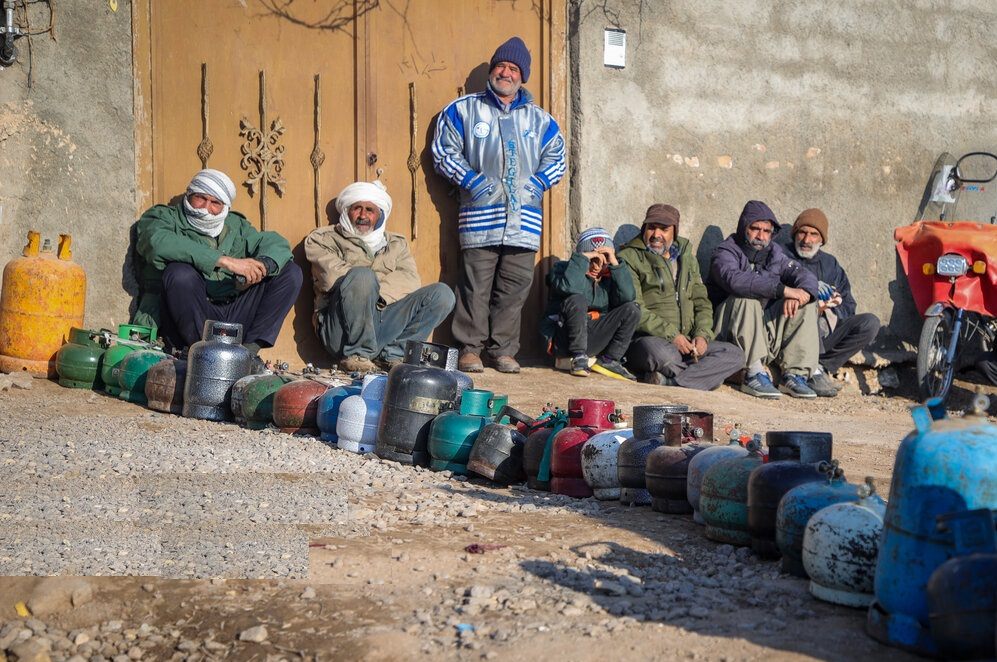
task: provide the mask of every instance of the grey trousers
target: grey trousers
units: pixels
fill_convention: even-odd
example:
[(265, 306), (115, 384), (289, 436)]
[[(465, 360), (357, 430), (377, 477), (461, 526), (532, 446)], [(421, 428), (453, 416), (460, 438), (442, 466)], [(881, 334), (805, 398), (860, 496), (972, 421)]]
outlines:
[(750, 298), (728, 297), (714, 311), (715, 326), (714, 331), (717, 339), (731, 342), (745, 353), (745, 368), (758, 360), (764, 365), (775, 363), (783, 373), (793, 373), (809, 378), (818, 365), (819, 358), (818, 311), (814, 301), (801, 307), (794, 318), (788, 318), (782, 315), (782, 300), (773, 300), (764, 310), (759, 300)]
[(317, 313), (318, 334), (328, 352), (334, 356), (342, 358), (355, 355), (370, 359), (380, 358), (389, 362), (403, 359), (406, 340), (424, 341), (452, 310), (454, 303), (454, 294), (444, 283), (434, 283), (423, 287), (378, 311), (376, 306), (379, 296), (379, 285), (375, 273), (367, 267), (354, 267), (338, 281), (331, 292), (328, 305)]
[(456, 289), (456, 306), (452, 326), (453, 335), (460, 347), (460, 352), (488, 353), (491, 357), (514, 356), (519, 352), (522, 312), (533, 280), (535, 251), (516, 247), (497, 246), (462, 250), (461, 268)]
[(657, 336), (641, 336), (632, 342), (627, 353), (627, 367), (632, 371), (638, 373), (659, 372), (672, 377), (678, 386), (699, 390), (713, 390), (722, 384), (724, 380), (744, 367), (744, 353), (736, 346), (728, 342), (716, 341), (708, 343), (706, 353), (694, 361), (691, 356), (683, 356), (675, 346), (673, 342)]

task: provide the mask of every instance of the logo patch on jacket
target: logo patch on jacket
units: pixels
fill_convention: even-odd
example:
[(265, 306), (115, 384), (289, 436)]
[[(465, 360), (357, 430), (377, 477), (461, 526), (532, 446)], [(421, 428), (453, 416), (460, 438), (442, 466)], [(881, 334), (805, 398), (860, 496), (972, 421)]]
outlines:
[(490, 133), (490, 126), (487, 122), (479, 121), (473, 127), (472, 132), (474, 136), (480, 139), (486, 138)]

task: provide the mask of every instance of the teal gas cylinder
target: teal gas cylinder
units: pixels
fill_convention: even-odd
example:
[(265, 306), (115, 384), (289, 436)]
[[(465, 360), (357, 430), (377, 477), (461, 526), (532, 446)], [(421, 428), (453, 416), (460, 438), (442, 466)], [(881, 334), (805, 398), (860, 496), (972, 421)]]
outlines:
[(748, 450), (738, 441), (741, 433), (739, 428), (734, 428), (728, 433), (729, 441), (728, 445), (716, 445), (705, 449), (693, 457), (689, 463), (687, 477), (687, 498), (693, 510), (693, 521), (699, 524), (705, 524), (699, 510), (702, 479), (708, 469), (721, 460), (748, 455)]
[(760, 444), (755, 440), (747, 443), (748, 455), (724, 459), (717, 462), (708, 469), (703, 476), (700, 492), (699, 509), (706, 527), (705, 532), (706, 537), (714, 541), (741, 546), (751, 546), (751, 537), (748, 526), (748, 514), (747, 505), (749, 477), (754, 470), (764, 464), (764, 458)]
[[(485, 425), (492, 421), (494, 414), (498, 412), (493, 406), (495, 397), (493, 392), (479, 389), (463, 390), (459, 411), (447, 411), (440, 414), (431, 423), (428, 442), (428, 450), (431, 457), (430, 468), (437, 471), (448, 470), (460, 475), (468, 475), (467, 463), (469, 455), (478, 434)], [(501, 398), (507, 402), (508, 395)]]
[(936, 656), (938, 648), (930, 629), (926, 586), (933, 572), (956, 553), (951, 537), (937, 530), (936, 516), (959, 511), (997, 508), (997, 427), (985, 417), (990, 401), (984, 396), (976, 396), (971, 411), (961, 418), (947, 419), (942, 401), (936, 397), (911, 410), (916, 429), (906, 436), (898, 448), (884, 522), (884, 532), (876, 567), (874, 601), (867, 614), (867, 631), (874, 638), (888, 645), (899, 647), (923, 655)]
[(61, 347), (56, 354), (56, 371), (59, 377), (59, 384), (66, 387), (92, 389), (102, 386), (100, 375), (100, 362), (108, 346), (103, 332), (74, 327), (70, 330), (68, 342)]
[(121, 390), (118, 395), (119, 399), (139, 404), (146, 405), (148, 401), (146, 394), (146, 385), (148, 373), (151, 367), (160, 362), (166, 356), (159, 348), (149, 348), (131, 352), (124, 356), (119, 364), (119, 385)]

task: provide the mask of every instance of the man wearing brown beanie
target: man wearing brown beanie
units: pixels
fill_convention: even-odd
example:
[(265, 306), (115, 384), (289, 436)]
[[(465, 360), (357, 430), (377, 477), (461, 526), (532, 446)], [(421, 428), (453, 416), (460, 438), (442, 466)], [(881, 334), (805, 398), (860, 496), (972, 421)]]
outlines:
[(809, 379), (810, 386), (819, 396), (830, 397), (838, 392), (841, 386), (830, 378), (856, 353), (873, 341), (881, 326), (877, 317), (870, 313), (856, 313), (856, 304), (846, 272), (835, 257), (822, 249), (828, 242), (828, 219), (820, 209), (811, 208), (800, 213), (792, 227), (790, 249), (804, 267), (813, 272), (819, 281), (818, 300), (818, 330), (820, 342), (819, 366)]
[(733, 344), (714, 340), (713, 309), (700, 275), (698, 262), (688, 239), (678, 236), (680, 213), (674, 206), (655, 203), (647, 209), (640, 234), (620, 249), (619, 256), (631, 269), (636, 287), (636, 300), (642, 312), (637, 332), (627, 353), (627, 365), (646, 383), (709, 390), (718, 387), (727, 377), (741, 369), (744, 363), (744, 353)]

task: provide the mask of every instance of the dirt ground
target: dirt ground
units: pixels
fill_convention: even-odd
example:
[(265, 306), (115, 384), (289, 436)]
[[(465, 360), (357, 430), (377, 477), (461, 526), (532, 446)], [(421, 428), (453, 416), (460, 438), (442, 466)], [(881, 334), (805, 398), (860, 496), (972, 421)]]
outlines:
[[(445, 617), (441, 606), (463, 587), (492, 582), (516, 560), (521, 567), (546, 563), (572, 564), (611, 552), (616, 559), (648, 559), (667, 552), (692, 562), (699, 550), (716, 548), (686, 516), (664, 516), (645, 509), (607, 508), (596, 513), (486, 512), (464, 527), (429, 528), (414, 524), (385, 529), (372, 528), (366, 537), (312, 540), (308, 580), (268, 581), (219, 580), (203, 581), (124, 577), (90, 578), (95, 598), (80, 606), (48, 615), (45, 623), (70, 631), (120, 619), (175, 630), (185, 639), (235, 642), (239, 631), (263, 623), (275, 634), (252, 650), (231, 644), (188, 659), (329, 660), (488, 659), (531, 660), (550, 657), (587, 662), (606, 659), (785, 660), (919, 659), (876, 643), (863, 632), (865, 612), (809, 600), (806, 627), (793, 626), (793, 614), (774, 614), (787, 620), (786, 627), (758, 627), (759, 613), (772, 617), (773, 607), (763, 603), (728, 616), (709, 617), (704, 627), (663, 619), (638, 622), (568, 603), (537, 607), (523, 617), (509, 612)], [(875, 370), (848, 371), (845, 390), (834, 399), (761, 401), (725, 386), (708, 393), (630, 383), (594, 375), (584, 380), (541, 367), (526, 368), (518, 377), (489, 371), (475, 377), (475, 386), (509, 396), (510, 405), (535, 416), (546, 401), (565, 406), (569, 397), (606, 398), (629, 413), (634, 405), (679, 403), (714, 413), (716, 435), (735, 422), (749, 433), (771, 430), (826, 430), (834, 434), (834, 453), (852, 483), (872, 475), (883, 498), (887, 497), (896, 448), (912, 427), (909, 409), (915, 404), (912, 366), (895, 366), (898, 387), (881, 387)], [(16, 606), (49, 578), (0, 576), (0, 625), (17, 617)], [(47, 407), (72, 415), (73, 399), (55, 384), (43, 381), (36, 388), (4, 397), (37, 398)], [(977, 391), (994, 397), (996, 391), (972, 373), (957, 378), (949, 408), (963, 409)], [(477, 642), (461, 634), (461, 618), (479, 623)], [(351, 499), (351, 508), (374, 507), (383, 496)], [(508, 495), (516, 491), (479, 481), (485, 494)], [(137, 406), (123, 403), (112, 405), (117, 415), (134, 415)], [(600, 600), (599, 583), (594, 580), (586, 599)], [(470, 554), (465, 547), (477, 543), (485, 553)], [(801, 599), (806, 597), (806, 583), (797, 579)]]

